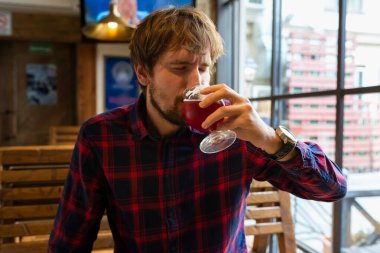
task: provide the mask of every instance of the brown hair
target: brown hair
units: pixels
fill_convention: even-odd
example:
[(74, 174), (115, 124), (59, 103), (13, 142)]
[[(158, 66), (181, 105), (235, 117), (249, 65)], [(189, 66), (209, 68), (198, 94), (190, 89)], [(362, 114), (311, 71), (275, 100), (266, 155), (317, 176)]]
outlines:
[(147, 70), (149, 74), (152, 74), (153, 68), (160, 56), (168, 50), (176, 50), (182, 48), (186, 49), (193, 53), (202, 54), (210, 50), (212, 66), (223, 52), (223, 42), (221, 37), (212, 21), (202, 12), (194, 8), (171, 8), (169, 9), (159, 10), (154, 12), (144, 19), (137, 27), (132, 37), (130, 45), (131, 57), (134, 64), (142, 66)]

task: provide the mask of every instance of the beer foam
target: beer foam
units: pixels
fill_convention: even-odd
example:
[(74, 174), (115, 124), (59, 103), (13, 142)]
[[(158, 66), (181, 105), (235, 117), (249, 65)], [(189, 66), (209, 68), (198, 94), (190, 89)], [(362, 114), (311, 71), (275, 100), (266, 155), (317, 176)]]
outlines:
[(207, 85), (197, 85), (199, 86), (195, 86), (190, 89), (185, 90), (185, 97), (184, 101), (203, 101), (201, 100), (207, 96), (199, 93), (200, 91), (201, 90), (209, 86)]

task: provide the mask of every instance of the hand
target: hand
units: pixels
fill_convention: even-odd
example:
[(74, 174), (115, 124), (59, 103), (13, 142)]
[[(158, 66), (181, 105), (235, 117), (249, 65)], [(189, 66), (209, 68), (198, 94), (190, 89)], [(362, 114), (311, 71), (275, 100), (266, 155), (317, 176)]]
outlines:
[(221, 119), (224, 119), (222, 124), (218, 126), (217, 130), (224, 130), (228, 129), (234, 131), (239, 139), (248, 141), (270, 154), (274, 153), (280, 149), (283, 144), (280, 139), (275, 133), (274, 129), (267, 125), (261, 118), (248, 99), (241, 96), (225, 84), (218, 84), (207, 87), (200, 92), (208, 95), (199, 105), (202, 107), (206, 107), (213, 103), (225, 98), (230, 101), (230, 105), (221, 107), (213, 113), (203, 122), (202, 126), (206, 129), (214, 123)]
[(138, 23), (137, 14), (137, 0), (118, 0), (117, 3), (118, 10), (120, 14), (126, 22), (132, 24), (136, 24)]

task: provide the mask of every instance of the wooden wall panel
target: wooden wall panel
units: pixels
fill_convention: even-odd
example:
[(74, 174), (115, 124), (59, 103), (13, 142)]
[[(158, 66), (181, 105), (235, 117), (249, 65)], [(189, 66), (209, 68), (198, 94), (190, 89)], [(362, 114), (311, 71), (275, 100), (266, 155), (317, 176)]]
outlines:
[(81, 28), (80, 17), (75, 15), (49, 14), (40, 14), (22, 13), (12, 12), (12, 36), (0, 36), (0, 39), (11, 40), (43, 41), (56, 42), (71, 42), (73, 43), (81, 41)]
[(77, 45), (77, 124), (80, 125), (86, 120), (92, 116), (96, 114), (96, 65), (95, 61), (96, 57), (96, 44), (92, 43), (81, 43)]
[[(51, 48), (49, 53), (42, 54), (31, 49), (31, 43), (23, 41), (0, 41), (0, 54), (5, 56), (0, 73), (4, 74), (0, 80), (0, 84), (3, 95), (1, 100), (2, 130), (0, 141), (0, 145), (27, 145), (48, 144), (48, 130), (49, 126), (64, 124), (75, 124), (76, 118), (76, 113), (75, 54), (74, 56), (75, 49), (74, 44), (66, 43), (46, 43), (47, 48)], [(35, 71), (36, 76), (29, 79), (27, 75), (27, 69), (34, 65), (37, 66), (44, 66), (51, 65), (55, 70), (56, 81), (51, 81), (43, 75), (39, 76)]]
[[(13, 82), (13, 69), (14, 64), (10, 64), (10, 59), (16, 59), (15, 51), (10, 50), (17, 42), (44, 42), (53, 45), (53, 51), (56, 43), (69, 44), (73, 48), (74, 60), (71, 64), (66, 64), (63, 67), (71, 68), (71, 72), (64, 75), (76, 77), (69, 83), (75, 87), (76, 91), (67, 97), (75, 97), (70, 107), (75, 107), (75, 116), (73, 120), (68, 120), (66, 124), (73, 124), (78, 125), (91, 116), (95, 114), (96, 107), (95, 106), (95, 61), (96, 57), (95, 44), (87, 43), (82, 43), (81, 24), (79, 15), (73, 15), (40, 13), (12, 12), (12, 36), (4, 36), (0, 35), (0, 94), (5, 96), (0, 101), (0, 145), (6, 145), (1, 140), (7, 140), (12, 121), (6, 111), (15, 111), (12, 104), (13, 89), (13, 85), (5, 85)], [(63, 110), (58, 115), (63, 115), (67, 113)]]
[[(0, 41), (34, 41), (72, 43), (76, 45), (76, 64), (75, 68), (76, 72), (76, 124), (79, 125), (92, 116), (96, 114), (96, 43), (82, 43), (80, 16), (76, 15), (53, 14), (43, 13), (36, 13), (12, 12), (12, 18), (13, 34), (10, 36), (0, 36)], [(197, 7), (205, 11), (215, 23), (217, 16), (216, 5), (216, 0), (197, 0)], [(4, 114), (0, 113), (0, 132), (0, 136), (3, 134), (1, 129), (4, 124), (1, 124), (1, 121), (5, 122)], [(13, 73), (2, 69), (0, 73)], [(4, 110), (4, 106), (0, 105), (0, 109)], [(0, 83), (5, 83), (5, 80), (0, 80)], [(0, 86), (0, 92), (4, 92)]]

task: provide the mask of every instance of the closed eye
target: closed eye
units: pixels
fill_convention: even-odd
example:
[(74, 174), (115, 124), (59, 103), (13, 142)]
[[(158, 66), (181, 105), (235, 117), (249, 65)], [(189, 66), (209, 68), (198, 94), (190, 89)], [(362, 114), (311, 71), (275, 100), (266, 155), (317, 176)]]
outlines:
[(186, 70), (186, 66), (177, 66), (172, 68), (175, 70), (182, 71), (182, 70)]
[(183, 63), (177, 63), (175, 64), (171, 64), (169, 68), (173, 71), (175, 72), (184, 71), (188, 68), (188, 65)]
[(199, 72), (203, 73), (201, 72), (205, 72), (209, 70), (209, 67), (207, 66), (203, 66), (198, 69), (199, 71)]

